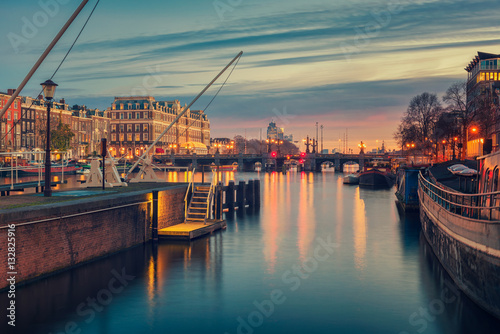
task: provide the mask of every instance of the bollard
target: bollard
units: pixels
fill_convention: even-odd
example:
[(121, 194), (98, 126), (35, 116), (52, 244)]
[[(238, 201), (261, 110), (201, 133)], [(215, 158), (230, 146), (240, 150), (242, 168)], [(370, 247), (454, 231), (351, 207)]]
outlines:
[(257, 179), (255, 180), (254, 181), (254, 185), (255, 203), (255, 207), (256, 209), (260, 208), (261, 202), (260, 204), (261, 199), (260, 196), (260, 181), (261, 180)]
[(233, 212), (234, 211), (235, 201), (235, 184), (233, 180), (229, 181), (226, 192), (226, 202), (229, 212)]
[(237, 201), (238, 211), (242, 212), (241, 211), (245, 208), (245, 187), (246, 189), (245, 181), (241, 180), (240, 179), (237, 189), (237, 196), (236, 203)]
[(254, 182), (251, 178), (248, 182), (246, 189), (246, 201), (250, 208), (251, 209), (255, 208), (254, 207)]

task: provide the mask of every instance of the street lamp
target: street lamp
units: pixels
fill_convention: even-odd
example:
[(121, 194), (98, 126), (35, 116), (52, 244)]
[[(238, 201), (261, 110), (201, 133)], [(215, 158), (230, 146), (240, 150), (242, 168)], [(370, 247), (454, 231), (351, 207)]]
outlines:
[(51, 170), (50, 147), (50, 120), (51, 100), (54, 98), (55, 90), (58, 85), (50, 79), (41, 84), (43, 88), (43, 92), (46, 100), (48, 101), (47, 106), (47, 113), (46, 136), (46, 141), (45, 164), (45, 180), (44, 197), (51, 197), (52, 192), (51, 187)]

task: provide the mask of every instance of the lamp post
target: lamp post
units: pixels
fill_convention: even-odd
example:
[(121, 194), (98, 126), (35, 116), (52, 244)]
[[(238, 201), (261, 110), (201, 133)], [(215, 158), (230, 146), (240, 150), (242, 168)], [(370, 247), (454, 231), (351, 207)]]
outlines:
[(444, 140), (442, 141), (443, 147), (443, 161), (446, 161), (445, 152), (445, 150), (446, 146), (445, 148), (446, 142), (446, 140)]
[[(466, 144), (465, 150), (466, 154), (465, 155), (464, 160), (467, 158), (468, 154), (468, 136), (469, 128), (467, 128), (466, 131), (466, 139), (465, 146)], [(475, 134), (478, 130), (477, 127), (473, 126), (470, 130)]]
[(50, 148), (50, 119), (51, 101), (54, 96), (55, 90), (58, 85), (50, 79), (41, 84), (43, 88), (43, 92), (46, 100), (48, 101), (47, 106), (47, 113), (46, 136), (46, 141), (45, 164), (45, 180), (44, 197), (51, 197), (52, 193), (51, 186), (51, 171)]

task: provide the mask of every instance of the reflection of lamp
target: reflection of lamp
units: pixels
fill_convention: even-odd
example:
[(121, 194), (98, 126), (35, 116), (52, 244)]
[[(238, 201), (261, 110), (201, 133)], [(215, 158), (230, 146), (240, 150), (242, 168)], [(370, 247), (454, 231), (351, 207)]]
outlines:
[(50, 147), (50, 120), (51, 100), (53, 99), (57, 85), (50, 79), (41, 84), (43, 88), (44, 95), (46, 100), (48, 100), (47, 107), (47, 114), (46, 137), (46, 145), (45, 168), (45, 182), (44, 197), (51, 197), (52, 192), (51, 187), (51, 170)]

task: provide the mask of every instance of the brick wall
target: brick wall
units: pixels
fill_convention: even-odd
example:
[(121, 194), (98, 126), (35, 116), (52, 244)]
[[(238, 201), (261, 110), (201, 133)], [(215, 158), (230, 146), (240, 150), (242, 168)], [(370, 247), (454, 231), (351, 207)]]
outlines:
[[(146, 242), (151, 239), (152, 193), (144, 191), (79, 200), (77, 204), (69, 202), (19, 209), (6, 210), (0, 213), (0, 289), (7, 287), (7, 245), (8, 229), (3, 227), (15, 223), (16, 259), (17, 283), (56, 272), (84, 262)], [(159, 189), (159, 228), (183, 222), (183, 203), (186, 187), (181, 186), (169, 189)], [(35, 222), (49, 218), (49, 221)]]
[(186, 187), (181, 187), (183, 188), (172, 189), (164, 191), (159, 191), (158, 196), (158, 229), (165, 228), (177, 224), (183, 223), (184, 219), (184, 199), (186, 192)]

